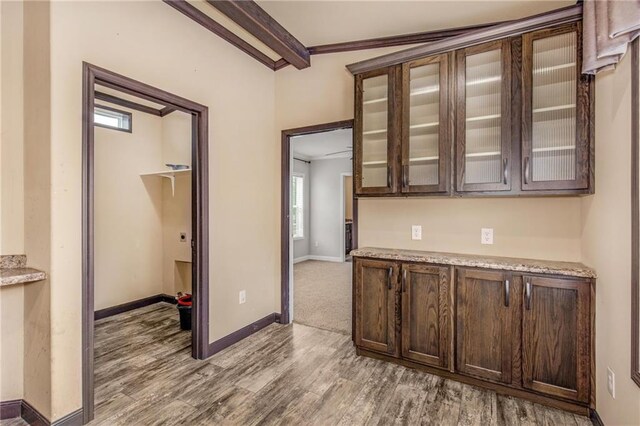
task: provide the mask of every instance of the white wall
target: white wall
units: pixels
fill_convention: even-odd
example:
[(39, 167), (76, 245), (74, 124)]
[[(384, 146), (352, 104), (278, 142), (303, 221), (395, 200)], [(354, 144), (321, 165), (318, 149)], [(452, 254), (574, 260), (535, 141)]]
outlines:
[[(295, 239), (293, 242), (293, 258), (294, 262), (298, 259), (302, 259), (310, 254), (310, 234), (311, 230), (310, 225), (310, 201), (311, 197), (310, 190), (310, 182), (312, 178), (310, 164), (300, 161), (292, 159), (292, 169), (293, 173), (304, 174), (304, 185), (303, 192), (304, 200), (303, 204), (304, 226), (304, 238), (300, 239)], [(293, 156), (295, 157), (299, 156), (294, 151)]]
[(311, 211), (310, 224), (310, 254), (315, 257), (330, 258), (334, 260), (340, 260), (344, 252), (343, 240), (344, 232), (344, 222), (342, 218), (342, 192), (343, 182), (342, 173), (352, 173), (352, 162), (349, 157), (327, 160), (314, 160), (311, 164), (311, 173), (310, 190), (311, 200), (310, 207)]
[[(616, 70), (598, 74), (596, 80), (596, 194), (582, 199), (582, 261), (596, 269), (598, 276), (596, 291), (596, 379), (597, 411), (606, 425), (640, 425), (640, 388), (630, 379), (631, 351), (631, 309), (630, 305), (631, 279), (631, 121), (639, 118), (631, 116), (631, 55), (629, 51)], [(607, 366), (616, 373), (616, 399), (612, 398), (607, 391)]]
[[(95, 241), (94, 245), (95, 285), (95, 310), (101, 309), (163, 293), (163, 244), (162, 193), (163, 178), (152, 176), (141, 177), (140, 174), (161, 170), (162, 154), (162, 118), (145, 113), (129, 110), (132, 114), (132, 133), (118, 131), (95, 126), (94, 193), (95, 201)], [(123, 110), (127, 109), (112, 105), (108, 105)]]

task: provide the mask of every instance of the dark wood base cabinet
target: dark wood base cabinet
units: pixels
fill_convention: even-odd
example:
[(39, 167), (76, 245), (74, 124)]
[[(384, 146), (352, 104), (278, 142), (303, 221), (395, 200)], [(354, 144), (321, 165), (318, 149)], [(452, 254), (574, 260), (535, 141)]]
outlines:
[(594, 367), (592, 333), (593, 297), (594, 279), (471, 268), (356, 258), (354, 265), (354, 339), (358, 354), (386, 360), (492, 390), (585, 415), (596, 407), (592, 386)]

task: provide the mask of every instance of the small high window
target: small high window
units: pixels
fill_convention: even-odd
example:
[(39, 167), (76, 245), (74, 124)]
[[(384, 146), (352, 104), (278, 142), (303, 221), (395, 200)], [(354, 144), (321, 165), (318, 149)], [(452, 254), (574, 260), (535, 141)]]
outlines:
[(94, 108), (94, 125), (97, 126), (132, 133), (132, 114), (128, 112), (123, 111), (104, 106), (100, 106), (96, 105)]

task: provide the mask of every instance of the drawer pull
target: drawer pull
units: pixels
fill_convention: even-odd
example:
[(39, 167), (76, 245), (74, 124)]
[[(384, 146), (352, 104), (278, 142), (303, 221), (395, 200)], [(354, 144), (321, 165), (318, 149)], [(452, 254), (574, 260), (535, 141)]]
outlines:
[(505, 280), (504, 284), (505, 290), (505, 298), (504, 303), (505, 307), (509, 307), (510, 303), (510, 282), (509, 280)]
[(524, 183), (527, 184), (529, 183), (530, 169), (530, 160), (528, 156), (526, 157), (525, 158), (525, 164), (524, 179)]
[(525, 287), (525, 309), (530, 310), (531, 308), (531, 285), (530, 281), (527, 281)]
[(391, 167), (389, 164), (387, 167), (387, 187), (391, 189), (392, 187), (392, 182)]
[(403, 270), (402, 281), (402, 292), (404, 293), (406, 292), (406, 288), (407, 270), (405, 269)]
[(388, 272), (388, 278), (387, 282), (388, 290), (391, 290), (392, 288), (392, 283), (393, 267), (389, 267)]
[(508, 182), (508, 158), (505, 157), (503, 160), (503, 183), (506, 185)]

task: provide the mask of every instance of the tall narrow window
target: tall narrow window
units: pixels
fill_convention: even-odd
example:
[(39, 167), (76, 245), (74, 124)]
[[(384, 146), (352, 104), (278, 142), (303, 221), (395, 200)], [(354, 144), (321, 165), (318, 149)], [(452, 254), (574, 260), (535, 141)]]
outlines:
[(132, 133), (132, 114), (128, 112), (122, 111), (108, 107), (96, 105), (94, 108), (94, 125), (98, 126)]
[(294, 174), (292, 177), (292, 186), (291, 190), (292, 206), (292, 219), (293, 239), (300, 239), (304, 238), (304, 176), (299, 174)]

